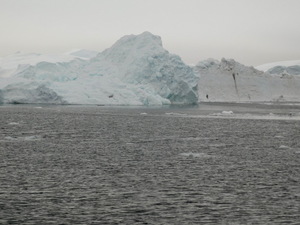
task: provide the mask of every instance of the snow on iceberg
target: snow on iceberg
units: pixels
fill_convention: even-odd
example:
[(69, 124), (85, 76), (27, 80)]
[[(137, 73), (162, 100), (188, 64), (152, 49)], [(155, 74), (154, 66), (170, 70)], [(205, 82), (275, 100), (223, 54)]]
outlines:
[[(198, 102), (197, 90), (198, 78), (191, 67), (185, 65), (179, 57), (170, 53), (162, 47), (161, 37), (145, 32), (139, 35), (129, 35), (122, 38), (111, 47), (89, 60), (76, 59), (69, 62), (41, 62), (34, 65), (30, 65), (20, 70), (9, 80), (4, 82), (10, 84), (7, 86), (0, 85), (1, 91), (0, 96), (0, 100), (5, 103), (19, 102), (26, 103), (36, 103), (36, 101), (48, 103), (89, 104), (124, 105), (151, 105), (174, 104), (192, 104)], [(23, 98), (20, 97), (21, 93), (24, 94)], [(26, 81), (23, 84), (20, 80)]]

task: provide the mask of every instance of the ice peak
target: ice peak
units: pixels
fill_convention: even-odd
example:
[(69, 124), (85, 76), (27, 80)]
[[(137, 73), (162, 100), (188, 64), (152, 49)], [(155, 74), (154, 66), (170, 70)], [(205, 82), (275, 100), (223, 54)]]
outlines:
[(137, 53), (141, 54), (145, 53), (150, 54), (156, 54), (164, 52), (166, 52), (166, 50), (164, 50), (162, 46), (162, 42), (160, 37), (152, 34), (149, 32), (143, 32), (142, 34), (136, 35), (127, 35), (118, 40), (111, 48), (107, 49), (103, 52), (103, 55), (105, 55), (105, 58), (118, 58), (116, 57), (126, 58), (127, 56), (131, 57), (132, 55), (136, 55)]
[(147, 45), (157, 45), (161, 47), (162, 47), (162, 44), (161, 37), (153, 34), (147, 31), (144, 32), (138, 35), (133, 35), (133, 34), (122, 37), (116, 44), (132, 44), (134, 43), (139, 44), (140, 47), (144, 47), (142, 45), (146, 46)]

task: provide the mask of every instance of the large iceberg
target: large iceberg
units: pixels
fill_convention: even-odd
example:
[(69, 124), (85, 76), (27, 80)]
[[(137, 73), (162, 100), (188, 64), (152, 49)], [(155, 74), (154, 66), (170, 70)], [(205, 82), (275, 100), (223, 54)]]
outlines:
[[(20, 68), (10, 77), (1, 79), (0, 88), (0, 100), (4, 103), (46, 103), (69, 104), (93, 104), (116, 105), (151, 105), (174, 104), (192, 104), (198, 102), (198, 77), (194, 72), (192, 68), (184, 64), (179, 56), (171, 54), (162, 47), (161, 37), (145, 32), (139, 35), (129, 35), (122, 38), (111, 47), (88, 60), (84, 60), (79, 57), (70, 61), (58, 62), (50, 62), (44, 61), (31, 65), (27, 65)], [(86, 54), (91, 55), (85, 52), (79, 52), (81, 56)]]
[(231, 59), (223, 59), (220, 61), (212, 59), (209, 59), (198, 63), (195, 67), (195, 72), (200, 76), (198, 88), (199, 101), (206, 102), (256, 102), (269, 101), (267, 102), (276, 101), (299, 101), (300, 91), (300, 76), (295, 76), (288, 74), (272, 74), (258, 70), (253, 67), (249, 67), (241, 64)]

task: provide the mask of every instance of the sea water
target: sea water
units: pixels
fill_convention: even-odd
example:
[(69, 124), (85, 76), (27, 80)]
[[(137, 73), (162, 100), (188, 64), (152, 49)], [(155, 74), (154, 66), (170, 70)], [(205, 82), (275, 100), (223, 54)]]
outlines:
[(13, 106), (0, 106), (0, 224), (300, 224), (300, 134), (299, 105), (235, 104), (201, 104), (193, 107), (122, 107), (21, 105)]

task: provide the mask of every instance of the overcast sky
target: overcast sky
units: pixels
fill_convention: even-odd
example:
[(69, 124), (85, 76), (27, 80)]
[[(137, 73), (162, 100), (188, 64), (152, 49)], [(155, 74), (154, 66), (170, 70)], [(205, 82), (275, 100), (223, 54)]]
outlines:
[(162, 37), (164, 47), (170, 52), (179, 55), (187, 64), (194, 64), (207, 58), (232, 58), (246, 65), (258, 65), (274, 61), (293, 60), (300, 60), (300, 0), (0, 0), (0, 57), (19, 51), (23, 52), (52, 53), (66, 52), (75, 48), (80, 48), (101, 51), (109, 47), (122, 36), (129, 34), (137, 34), (147, 31)]

